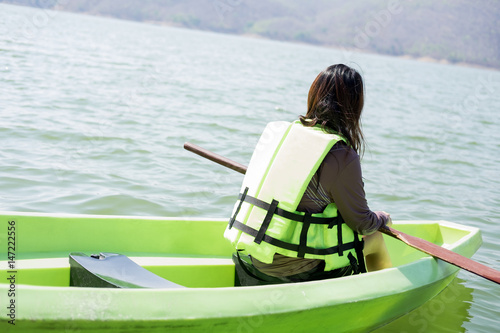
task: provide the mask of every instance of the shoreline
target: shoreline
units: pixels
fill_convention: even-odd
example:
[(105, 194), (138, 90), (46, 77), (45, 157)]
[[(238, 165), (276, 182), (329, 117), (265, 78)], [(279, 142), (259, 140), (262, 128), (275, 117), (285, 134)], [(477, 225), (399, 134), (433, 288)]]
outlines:
[[(305, 41), (270, 38), (269, 37), (254, 33), (225, 32), (212, 29), (195, 28), (185, 26), (185, 25), (174, 22), (162, 21), (138, 20), (129, 19), (116, 17), (111, 15), (105, 15), (97, 13), (69, 11), (57, 6), (48, 10), (98, 17), (115, 19), (125, 21), (161, 26), (172, 27), (176, 28), (209, 32), (228, 35), (238, 36), (246, 38), (260, 39), (306, 45), (358, 52), (391, 57), (422, 62), (456, 66), (474, 68), (487, 70), (500, 71), (500, 67), (496, 67), (467, 62), (453, 62), (444, 58), (440, 59), (437, 59), (430, 56), (417, 56), (409, 54), (397, 55), (385, 53), (377, 52), (373, 50), (361, 49), (350, 47), (346, 47), (338, 45), (333, 45), (318, 43), (313, 43)], [(33, 8), (38, 8), (33, 6), (9, 3), (3, 3), (3, 4)]]
[[(136, 22), (161, 26), (178, 28), (183, 29), (209, 32), (227, 35), (237, 36), (245, 38), (266, 40), (313, 46), (321, 47), (339, 50), (344, 50), (371, 54), (391, 57), (422, 62), (464, 67), (473, 68), (496, 71), (500, 71), (500, 68), (466, 62), (453, 62), (446, 59), (437, 59), (430, 56), (416, 56), (408, 54), (397, 55), (375, 52), (371, 50), (365, 50), (356, 48), (352, 48), (335, 45), (313, 43), (309, 43), (304, 41), (297, 41), (282, 39), (275, 39), (253, 33), (239, 33), (223, 32), (215, 30), (191, 28), (171, 22), (159, 21), (132, 21)], [(99, 16), (101, 15), (85, 14), (88, 15)], [(106, 18), (111, 16), (102, 16)]]
[(440, 64), (449, 65), (464, 67), (475, 68), (489, 70), (500, 71), (500, 69), (498, 68), (466, 62), (452, 62), (446, 59), (438, 59), (428, 56), (421, 56), (419, 57), (406, 54), (399, 56), (394, 56), (402, 59), (413, 60), (421, 62), (432, 63)]

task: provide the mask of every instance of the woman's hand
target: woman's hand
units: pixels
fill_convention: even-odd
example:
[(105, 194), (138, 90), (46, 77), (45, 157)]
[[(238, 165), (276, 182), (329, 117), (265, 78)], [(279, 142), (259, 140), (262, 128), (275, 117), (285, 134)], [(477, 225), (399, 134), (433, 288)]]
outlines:
[(392, 220), (390, 214), (384, 211), (381, 211), (382, 215), (385, 215), (386, 219), (386, 223), (385, 225), (389, 227), (393, 225)]

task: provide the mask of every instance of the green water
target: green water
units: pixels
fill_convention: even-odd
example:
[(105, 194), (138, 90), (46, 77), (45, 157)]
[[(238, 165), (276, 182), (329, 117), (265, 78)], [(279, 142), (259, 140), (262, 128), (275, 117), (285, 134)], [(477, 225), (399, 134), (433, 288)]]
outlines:
[[(473, 259), (500, 270), (499, 220), (500, 207), (500, 72), (447, 65), (425, 63), (340, 50), (223, 35), (4, 5), (0, 5), (0, 210), (97, 214), (222, 217), (229, 214), (243, 176), (182, 150), (183, 143), (189, 141), (245, 164), (249, 161), (253, 147), (266, 122), (276, 120), (291, 120), (304, 113), (308, 88), (317, 73), (330, 64), (344, 62), (360, 69), (366, 82), (367, 93), (363, 121), (368, 147), (362, 162), (368, 200), (371, 209), (389, 211), (395, 220), (447, 220), (482, 228), (484, 244)], [(500, 286), (462, 271), (449, 289), (430, 302), (378, 332), (495, 332), (500, 326)]]

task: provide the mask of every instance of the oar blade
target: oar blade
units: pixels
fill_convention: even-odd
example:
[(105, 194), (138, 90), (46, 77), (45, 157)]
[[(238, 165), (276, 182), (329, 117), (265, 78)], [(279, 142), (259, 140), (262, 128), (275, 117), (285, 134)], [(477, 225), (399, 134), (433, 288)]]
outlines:
[(404, 233), (389, 227), (378, 229), (382, 232), (401, 241), (414, 248), (432, 256), (461, 268), (498, 284), (500, 284), (500, 272), (454, 252), (426, 240), (413, 236)]

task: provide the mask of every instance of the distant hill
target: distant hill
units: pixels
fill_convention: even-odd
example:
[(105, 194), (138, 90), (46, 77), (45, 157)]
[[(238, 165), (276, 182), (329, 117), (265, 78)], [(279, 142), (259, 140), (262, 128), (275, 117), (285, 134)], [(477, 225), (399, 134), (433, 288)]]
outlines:
[(208, 30), (236, 34), (257, 35), (272, 39), (301, 42), (353, 49), (398, 56), (428, 57), (453, 63), (468, 63), (500, 69), (500, 0), (470, 0), (390, 0), (386, 1), (370, 0), (343, 1), (339, 0), (177, 0), (73, 0), (69, 1), (51, 0), (0, 0), (1, 2), (119, 18), (129, 20), (161, 23), (194, 29)]

